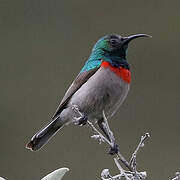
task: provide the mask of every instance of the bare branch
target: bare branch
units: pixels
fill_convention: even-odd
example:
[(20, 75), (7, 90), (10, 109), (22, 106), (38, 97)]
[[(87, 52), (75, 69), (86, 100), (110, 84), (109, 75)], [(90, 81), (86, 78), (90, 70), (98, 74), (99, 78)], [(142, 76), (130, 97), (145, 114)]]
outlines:
[(119, 170), (121, 175), (125, 177), (126, 179), (127, 180), (131, 180), (125, 172), (123, 168), (121, 166), (117, 159), (118, 158), (114, 158), (115, 163)]
[(132, 171), (136, 171), (136, 157), (138, 152), (140, 148), (144, 147), (144, 144), (146, 140), (150, 137), (150, 134), (149, 133), (145, 133), (145, 135), (141, 136), (141, 139), (137, 147), (132, 155), (132, 156), (129, 163), (130, 167), (134, 170)]
[[(138, 152), (140, 148), (144, 146), (144, 141), (150, 137), (149, 133), (146, 133), (143, 137), (142, 135), (140, 142), (132, 155), (132, 156), (129, 162), (126, 160), (120, 152), (120, 151), (117, 152), (116, 156), (118, 157), (114, 158), (115, 163), (118, 168), (120, 172), (120, 174), (112, 177), (110, 174), (108, 169), (103, 170), (101, 174), (101, 178), (104, 179), (113, 179), (111, 180), (121, 179), (121, 177), (125, 177), (126, 179), (127, 180), (131, 180), (131, 179), (135, 180), (139, 180), (144, 179), (147, 177), (146, 172), (138, 172), (136, 168), (136, 157)], [(100, 133), (94, 125), (90, 121), (86, 121), (89, 126), (96, 134), (90, 137), (99, 141), (99, 144), (103, 143), (101, 142), (106, 142), (112, 148), (114, 148), (115, 143), (115, 139), (112, 131), (111, 131), (106, 117), (104, 111), (103, 112), (104, 123), (103, 126), (108, 134), (109, 139), (108, 139)], [(83, 113), (81, 113), (77, 105), (75, 108), (75, 111), (79, 114), (79, 118), (83, 117)], [(125, 166), (125, 167), (129, 169), (131, 171), (125, 171), (121, 166), (119, 162), (119, 161), (123, 163)]]
[[(123, 177), (127, 178), (125, 179), (127, 180), (131, 180), (131, 179), (135, 180), (139, 180), (146, 179), (147, 175), (146, 172), (138, 172), (136, 168), (136, 159), (137, 153), (138, 153), (140, 148), (144, 146), (145, 141), (150, 137), (149, 133), (145, 133), (145, 135), (141, 137), (140, 141), (133, 154), (132, 155), (132, 156), (129, 163), (128, 162), (119, 151), (116, 158), (114, 158), (115, 163), (118, 168), (120, 172), (120, 174), (113, 176), (110, 175), (109, 170), (110, 169), (104, 169), (101, 174), (101, 178), (104, 180), (117, 180), (122, 178)], [(112, 143), (104, 136), (100, 133), (94, 125), (89, 121), (87, 121), (89, 127), (97, 134), (92, 136), (91, 137), (100, 141), (98, 142), (100, 143), (104, 142), (108, 144), (112, 147)], [(119, 161), (123, 163), (130, 171), (125, 171), (121, 166), (119, 162)], [(178, 179), (172, 179), (175, 180), (180, 180)], [(106, 121), (107, 123), (107, 119), (105, 117)], [(108, 125), (107, 126), (109, 129)]]
[[(98, 134), (99, 135), (94, 135), (90, 137), (93, 137), (91, 138), (98, 139), (100, 143), (102, 142), (106, 142), (108, 144), (112, 147), (112, 143), (104, 136), (100, 133), (94, 125), (89, 121), (87, 121), (88, 124), (94, 132)], [(128, 162), (119, 151), (118, 154), (118, 158), (131, 172), (132, 170), (132, 168), (130, 167)]]
[(98, 134), (99, 135), (95, 135), (91, 136), (92, 138), (97, 139), (101, 139), (98, 141), (105, 142), (111, 146), (111, 142), (97, 130), (97, 128), (89, 121), (87, 121), (87, 125), (88, 123), (89, 127), (91, 127), (91, 128), (94, 132)]

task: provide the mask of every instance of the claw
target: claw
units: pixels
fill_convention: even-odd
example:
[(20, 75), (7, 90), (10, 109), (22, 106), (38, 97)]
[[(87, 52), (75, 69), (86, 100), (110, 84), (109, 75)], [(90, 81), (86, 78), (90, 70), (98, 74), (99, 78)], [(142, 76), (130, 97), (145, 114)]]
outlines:
[(117, 144), (114, 144), (114, 146), (110, 148), (109, 152), (108, 153), (108, 154), (113, 155), (117, 154), (119, 152), (119, 148)]
[(83, 126), (87, 124), (88, 117), (84, 115), (83, 116), (82, 118), (81, 116), (77, 122), (77, 125)]
[(99, 144), (102, 144), (100, 143), (105, 142), (102, 136), (98, 135), (92, 135), (91, 138), (93, 138), (97, 140), (98, 140)]
[(82, 113), (77, 105), (73, 105), (72, 108), (72, 109), (78, 116), (79, 117), (74, 117), (74, 124), (76, 125), (80, 125), (81, 126), (86, 125), (88, 118), (85, 114), (84, 116), (84, 113)]

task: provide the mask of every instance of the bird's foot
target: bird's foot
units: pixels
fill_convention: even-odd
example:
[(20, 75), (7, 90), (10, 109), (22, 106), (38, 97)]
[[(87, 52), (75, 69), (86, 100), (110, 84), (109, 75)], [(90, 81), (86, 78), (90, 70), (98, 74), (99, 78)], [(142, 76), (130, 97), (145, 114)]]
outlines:
[(98, 141), (100, 145), (101, 143), (106, 141), (104, 140), (103, 136), (102, 136), (98, 134), (94, 134), (96, 135), (92, 135), (91, 138), (93, 138), (97, 140), (98, 140)]
[(110, 149), (108, 153), (108, 154), (113, 155), (117, 154), (119, 152), (119, 148), (117, 144), (114, 143), (114, 144)]
[(85, 115), (83, 115), (83, 116), (76, 119), (76, 123), (74, 123), (80, 126), (83, 126), (87, 124), (88, 117)]
[(73, 111), (75, 112), (77, 116), (75, 117), (74, 118), (74, 124), (77, 125), (82, 126), (87, 124), (88, 117), (83, 113), (82, 113), (77, 105), (73, 105), (72, 108)]

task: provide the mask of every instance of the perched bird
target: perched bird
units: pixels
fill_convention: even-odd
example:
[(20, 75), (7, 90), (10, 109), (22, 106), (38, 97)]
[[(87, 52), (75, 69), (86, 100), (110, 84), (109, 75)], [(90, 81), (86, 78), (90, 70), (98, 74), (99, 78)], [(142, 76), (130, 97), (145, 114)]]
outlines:
[[(131, 79), (130, 67), (127, 61), (126, 57), (128, 45), (132, 40), (141, 37), (150, 37), (149, 35), (143, 34), (138, 34), (125, 37), (115, 34), (110, 34), (112, 35), (107, 35), (98, 40), (94, 46), (91, 54), (84, 66), (69, 88), (52, 118), (52, 121), (33, 136), (30, 141), (30, 142), (25, 146), (33, 151), (40, 149), (44, 145), (45, 145), (52, 136), (66, 124), (73, 122), (77, 124), (82, 125), (86, 124), (87, 120), (96, 120), (100, 128), (104, 133), (107, 138), (112, 142), (113, 140), (109, 135), (104, 125), (104, 119), (103, 112), (105, 112), (107, 119), (113, 116), (123, 102), (127, 95), (129, 90)], [(114, 148), (111, 148), (110, 153), (111, 154), (117, 153), (118, 149), (114, 141)]]

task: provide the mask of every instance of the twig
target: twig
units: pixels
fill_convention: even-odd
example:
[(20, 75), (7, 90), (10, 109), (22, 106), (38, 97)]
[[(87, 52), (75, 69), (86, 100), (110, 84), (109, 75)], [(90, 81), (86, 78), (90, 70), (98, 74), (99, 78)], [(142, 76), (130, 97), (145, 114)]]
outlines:
[[(130, 161), (128, 162), (119, 151), (117, 155), (117, 156), (114, 160), (116, 164), (116, 165), (121, 172), (122, 173), (116, 176), (113, 176), (114, 179), (120, 178), (123, 176), (128, 180), (129, 180), (129, 177), (133, 177), (134, 180), (138, 180), (145, 179), (147, 175), (146, 172), (138, 172), (136, 168), (136, 157), (138, 152), (140, 148), (144, 146), (145, 141), (150, 137), (149, 133), (145, 133), (145, 135), (140, 137), (142, 138), (141, 139), (139, 143), (131, 157)], [(98, 139), (101, 144), (101, 142), (105, 142), (108, 144), (112, 147), (112, 143), (98, 131), (96, 127), (89, 121), (87, 121), (88, 124), (95, 133), (97, 133), (97, 135), (90, 136), (93, 138)], [(112, 138), (113, 136), (113, 134), (110, 129), (106, 118), (104, 113), (103, 111), (103, 115), (105, 120), (106, 126), (111, 136)], [(130, 172), (124, 171), (119, 162), (118, 161), (118, 160), (122, 162), (125, 166), (126, 167), (130, 170)], [(180, 180), (178, 179), (173, 179), (176, 180)], [(109, 177), (108, 178), (109, 180)]]
[(145, 135), (141, 136), (141, 139), (137, 147), (132, 155), (132, 156), (129, 163), (130, 167), (134, 170), (132, 171), (136, 171), (136, 157), (139, 150), (139, 149), (143, 147), (145, 142), (150, 136), (150, 134), (149, 133), (145, 133)]
[[(147, 176), (146, 172), (138, 172), (136, 168), (136, 158), (138, 151), (139, 153), (140, 148), (144, 146), (145, 141), (150, 137), (149, 133), (145, 133), (145, 135), (141, 137), (140, 141), (133, 154), (132, 155), (130, 160), (128, 164), (128, 162), (119, 151), (116, 158), (114, 158), (114, 160), (116, 165), (120, 171), (120, 174), (112, 177), (109, 173), (109, 169), (108, 171), (108, 175), (107, 173), (106, 178), (102, 177), (102, 179), (110, 180), (111, 179), (115, 180), (117, 179), (121, 179), (122, 175), (123, 176), (127, 179), (126, 180), (134, 179), (132, 180), (138, 180), (145, 179)], [(101, 142), (105, 142), (111, 146), (112, 148), (112, 143), (98, 131), (96, 127), (89, 121), (87, 121), (88, 124), (95, 133), (97, 133), (97, 135), (90, 136), (93, 138), (97, 139)], [(119, 162), (120, 161), (131, 171), (124, 171)], [(107, 120), (104, 114), (103, 114), (105, 118), (104, 118), (108, 129), (110, 130)], [(172, 180), (180, 180), (176, 178)], [(113, 137), (113, 134), (112, 135)], [(103, 175), (103, 172), (102, 173)]]
[[(107, 143), (111, 146), (112, 145), (111, 142), (104, 136), (97, 129), (90, 121), (87, 121), (87, 123), (89, 125), (89, 127), (91, 127), (93, 131), (96, 132), (98, 135), (93, 135), (93, 136), (91, 136), (91, 137), (96, 139), (100, 138), (102, 141), (104, 141)], [(98, 136), (99, 135), (99, 136)]]
[[(119, 150), (117, 156), (118, 154), (118, 160), (120, 160), (125, 166), (127, 168), (131, 171), (132, 171), (132, 169), (128, 162), (123, 156), (120, 152)], [(115, 142), (115, 139), (111, 130), (110, 129), (107, 119), (105, 115), (105, 113), (103, 110), (103, 116), (107, 129), (109, 133), (109, 137), (110, 136), (112, 140), (113, 138)]]
[[(114, 180), (118, 178), (119, 180), (123, 176), (127, 179), (125, 180), (130, 180), (133, 178), (134, 180), (138, 180), (145, 179), (146, 177), (146, 172), (137, 172), (136, 167), (136, 157), (138, 152), (140, 148), (144, 146), (144, 143), (147, 138), (150, 137), (149, 133), (146, 133), (143, 137), (142, 135), (140, 142), (132, 155), (132, 156), (129, 162), (124, 158), (122, 154), (118, 151), (117, 156), (114, 160), (116, 165), (120, 171), (120, 174), (115, 177), (116, 176), (112, 177), (109, 173), (109, 170), (107, 169), (103, 170), (103, 171), (101, 174), (102, 179), (114, 179)], [(112, 131), (111, 131), (106, 117), (104, 112), (103, 110), (104, 125), (104, 129), (105, 127), (109, 137), (109, 139), (108, 139), (100, 133), (94, 125), (89, 121), (87, 121), (87, 123), (92, 130), (97, 134), (90, 137), (100, 140), (99, 141), (99, 143), (104, 142), (105, 142), (110, 145), (111, 148), (114, 148), (115, 139)], [(83, 113), (81, 113), (78, 106), (74, 105), (72, 108), (75, 112), (79, 114), (79, 117), (77, 118), (76, 116), (75, 121), (77, 121), (79, 120), (79, 118), (84, 118)], [(131, 171), (129, 172), (125, 172), (123, 168), (121, 166), (119, 162), (120, 161)], [(127, 177), (130, 176), (131, 178)]]
[[(112, 143), (98, 131), (96, 127), (89, 121), (87, 121), (87, 122), (90, 128), (91, 127), (92, 128), (94, 132), (95, 132), (100, 136), (94, 135), (90, 137), (97, 139), (101, 139), (98, 141), (102, 142), (105, 141), (107, 143), (112, 147)], [(130, 167), (128, 162), (119, 151), (118, 153), (117, 156), (118, 154), (118, 158), (131, 172), (132, 170), (132, 168)]]
[(133, 170), (126, 159), (125, 159), (123, 155), (118, 151), (118, 160), (120, 160), (125, 166), (127, 168), (131, 171), (133, 171)]
[(130, 180), (130, 179), (127, 175), (124, 170), (119, 163), (117, 159), (118, 158), (114, 158), (115, 163), (118, 168), (122, 177), (122, 175), (127, 179), (125, 180)]

